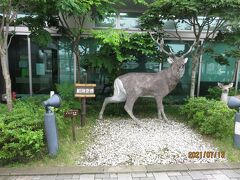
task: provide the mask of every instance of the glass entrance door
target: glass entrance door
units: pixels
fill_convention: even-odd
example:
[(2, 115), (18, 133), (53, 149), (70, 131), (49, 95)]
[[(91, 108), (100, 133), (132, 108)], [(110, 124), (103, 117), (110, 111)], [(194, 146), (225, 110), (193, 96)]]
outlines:
[(31, 46), (31, 50), (32, 70), (32, 80), (33, 94), (47, 94), (51, 91), (55, 89), (54, 87), (57, 82), (58, 84), (58, 66), (57, 55), (57, 51), (58, 50), (49, 48), (47, 49), (43, 49), (32, 43)]

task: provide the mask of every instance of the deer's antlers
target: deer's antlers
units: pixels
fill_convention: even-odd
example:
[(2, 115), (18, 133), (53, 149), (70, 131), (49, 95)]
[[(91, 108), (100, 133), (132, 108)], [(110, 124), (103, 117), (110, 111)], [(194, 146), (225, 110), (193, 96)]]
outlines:
[(162, 38), (160, 42), (160, 37), (159, 36), (155, 39), (152, 33), (150, 31), (149, 33), (150, 35), (153, 40), (158, 44), (160, 48), (160, 52), (164, 52), (166, 54), (171, 57), (175, 55), (174, 54), (171, 48), (170, 49), (171, 52), (166, 51), (164, 48), (164, 39)]
[(189, 54), (192, 50), (193, 48), (196, 44), (197, 43), (195, 39), (194, 42), (190, 47), (188, 51), (181, 56), (184, 57)]
[[(165, 39), (161, 38), (161, 41), (159, 36), (156, 38), (154, 38), (153, 33), (149, 32), (150, 35), (153, 40), (159, 45), (160, 49), (160, 51), (165, 53), (166, 54), (171, 57), (174, 56), (175, 56), (175, 55), (171, 48), (169, 48), (171, 52), (166, 51), (164, 48), (164, 40)], [(190, 53), (195, 45), (196, 45), (196, 39), (193, 44), (192, 44), (187, 52), (182, 55), (182, 57), (184, 57)]]

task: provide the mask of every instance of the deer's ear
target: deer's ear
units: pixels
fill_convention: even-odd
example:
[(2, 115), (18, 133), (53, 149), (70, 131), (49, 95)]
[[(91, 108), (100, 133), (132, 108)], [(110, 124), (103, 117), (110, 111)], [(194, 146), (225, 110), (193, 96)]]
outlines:
[(230, 89), (231, 88), (233, 87), (233, 83), (231, 83), (228, 85)]
[(184, 60), (184, 64), (187, 63), (188, 59), (189, 58), (185, 58)]
[(172, 58), (170, 57), (169, 58), (168, 56), (167, 61), (171, 64), (174, 62)]
[(222, 83), (218, 83), (218, 85), (221, 89), (223, 86), (223, 84)]

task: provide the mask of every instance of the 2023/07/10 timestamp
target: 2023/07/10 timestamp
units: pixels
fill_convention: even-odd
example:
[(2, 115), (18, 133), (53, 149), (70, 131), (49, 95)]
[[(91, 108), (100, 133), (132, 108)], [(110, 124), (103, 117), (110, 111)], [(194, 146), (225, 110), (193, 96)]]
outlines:
[(192, 152), (188, 152), (188, 158), (193, 159), (191, 158), (196, 158), (200, 159), (203, 158), (225, 158), (225, 152), (223, 151), (194, 151)]

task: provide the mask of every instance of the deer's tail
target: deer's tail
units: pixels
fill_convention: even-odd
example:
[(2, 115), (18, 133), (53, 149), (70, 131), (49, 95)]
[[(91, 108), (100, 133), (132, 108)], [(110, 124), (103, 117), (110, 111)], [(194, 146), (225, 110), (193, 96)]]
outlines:
[(124, 88), (122, 81), (118, 78), (116, 78), (114, 82), (114, 96), (119, 96), (126, 95), (126, 90)]

